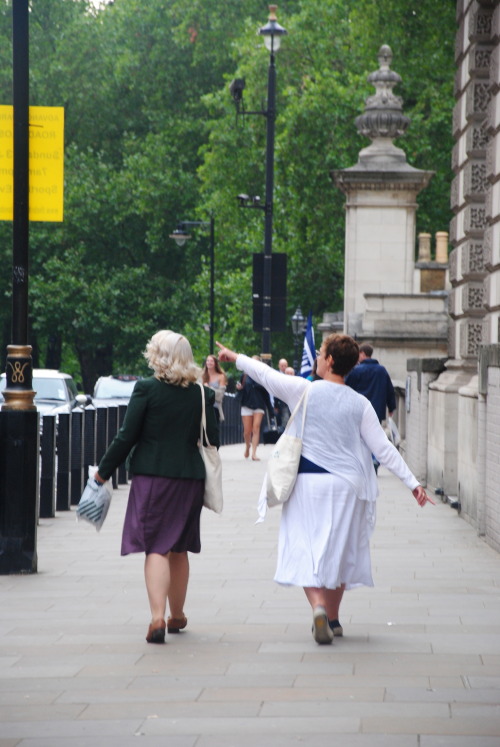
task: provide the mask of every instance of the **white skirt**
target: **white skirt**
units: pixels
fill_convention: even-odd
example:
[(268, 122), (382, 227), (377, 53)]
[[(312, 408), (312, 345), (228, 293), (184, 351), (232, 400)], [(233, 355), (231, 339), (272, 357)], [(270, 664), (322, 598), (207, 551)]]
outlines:
[(375, 504), (358, 499), (352, 486), (340, 477), (327, 473), (300, 473), (291, 496), (283, 506), (279, 535), (277, 568), (274, 580), (280, 584), (297, 586), (334, 589), (345, 583), (347, 589), (359, 586), (373, 586), (369, 541), (374, 525)]

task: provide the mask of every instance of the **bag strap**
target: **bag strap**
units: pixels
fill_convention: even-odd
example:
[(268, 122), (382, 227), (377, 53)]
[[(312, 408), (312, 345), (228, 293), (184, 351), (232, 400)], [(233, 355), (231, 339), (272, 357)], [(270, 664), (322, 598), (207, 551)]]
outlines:
[(210, 441), (209, 441), (206, 429), (206, 424), (205, 401), (204, 387), (201, 382), (197, 382), (200, 388), (201, 392), (201, 397), (202, 411), (200, 425), (200, 443), (203, 444), (205, 438), (207, 446), (211, 447)]
[(303, 410), (302, 419), (302, 423), (301, 436), (303, 435), (304, 429), (305, 420), (310, 389), (310, 383), (305, 389), (291, 415), (286, 425), (284, 433), (288, 430), (289, 426), (295, 417), (302, 404), (304, 405)]

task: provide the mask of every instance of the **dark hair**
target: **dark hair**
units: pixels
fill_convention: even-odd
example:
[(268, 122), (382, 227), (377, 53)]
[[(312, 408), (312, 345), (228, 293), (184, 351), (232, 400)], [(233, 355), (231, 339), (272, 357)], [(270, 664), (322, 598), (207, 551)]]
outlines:
[(371, 358), (373, 353), (373, 347), (368, 343), (364, 343), (359, 346), (360, 352), (363, 352), (367, 357)]
[(324, 340), (324, 349), (326, 359), (331, 354), (333, 361), (332, 368), (332, 372), (341, 376), (346, 376), (358, 362), (359, 354), (359, 347), (357, 342), (350, 336), (341, 334), (332, 334)]

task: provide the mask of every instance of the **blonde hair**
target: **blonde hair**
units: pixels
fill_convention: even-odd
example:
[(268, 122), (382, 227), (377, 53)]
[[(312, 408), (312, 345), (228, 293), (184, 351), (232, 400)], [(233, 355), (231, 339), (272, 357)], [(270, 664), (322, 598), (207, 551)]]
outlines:
[(156, 377), (161, 380), (174, 385), (185, 387), (199, 380), (201, 372), (200, 368), (195, 364), (191, 347), (189, 341), (183, 336), (170, 330), (161, 330), (154, 335), (147, 344), (144, 354), (149, 366), (153, 370)]

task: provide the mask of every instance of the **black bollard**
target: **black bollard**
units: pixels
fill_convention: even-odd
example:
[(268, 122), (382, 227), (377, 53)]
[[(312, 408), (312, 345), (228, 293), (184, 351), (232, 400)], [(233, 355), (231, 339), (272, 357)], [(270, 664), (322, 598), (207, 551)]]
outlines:
[(96, 409), (92, 406), (88, 406), (84, 412), (84, 440), (83, 463), (83, 473), (85, 484), (89, 475), (88, 470), (89, 466), (96, 466)]
[(71, 480), (71, 428), (70, 426), (71, 414), (62, 413), (58, 415), (57, 436), (57, 483), (56, 506), (56, 511), (63, 511), (70, 510)]
[(1, 410), (0, 415), (0, 574), (29, 573), (37, 573), (37, 554), (36, 543), (38, 504), (38, 496), (39, 416), (37, 410)]
[(39, 517), (44, 518), (51, 518), (55, 516), (56, 504), (56, 483), (55, 479), (56, 461), (56, 416), (52, 415), (44, 415), (42, 422), (41, 451), (40, 503)]
[(105, 407), (97, 407), (96, 412), (96, 464), (98, 465), (103, 456), (107, 448), (108, 440), (108, 409)]
[(71, 505), (78, 505), (80, 499), (84, 488), (83, 473), (83, 411), (79, 409), (74, 409), (71, 414), (71, 490), (70, 494), (71, 498)]

